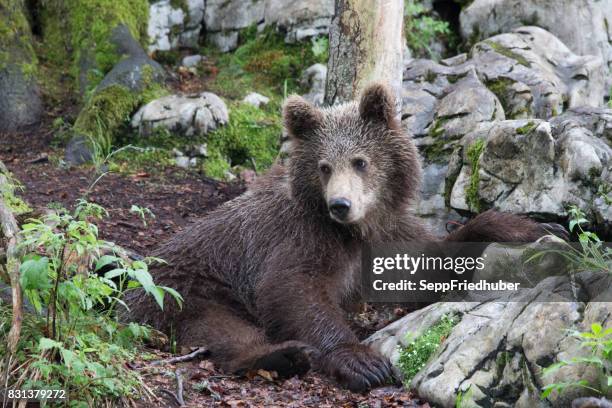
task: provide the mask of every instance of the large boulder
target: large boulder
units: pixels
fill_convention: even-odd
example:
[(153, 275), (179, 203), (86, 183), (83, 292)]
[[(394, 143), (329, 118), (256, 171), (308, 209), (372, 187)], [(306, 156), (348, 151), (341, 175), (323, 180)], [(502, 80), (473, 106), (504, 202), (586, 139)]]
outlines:
[(549, 31), (557, 37), (576, 54), (599, 56), (608, 67), (612, 62), (612, 46), (609, 40), (612, 35), (610, 23), (612, 19), (612, 0), (565, 0), (551, 1), (529, 0), (475, 0), (462, 9), (460, 16), (460, 28), (462, 37), (467, 41), (475, 42), (496, 34), (507, 32), (524, 25), (536, 25)]
[(0, 7), (0, 132), (7, 132), (19, 130), (38, 123), (42, 113), (42, 104), (36, 79), (37, 71), (37, 60), (32, 45), (33, 41), (29, 24), (25, 14), (24, 2), (20, 0), (9, 0), (6, 4)]
[(148, 48), (149, 52), (160, 51), (166, 51), (180, 47), (197, 48), (204, 19), (205, 0), (183, 0), (179, 6), (173, 1), (169, 0), (153, 1), (149, 9), (149, 18), (147, 31), (150, 43)]
[(113, 30), (110, 40), (117, 50), (123, 57), (106, 75), (93, 91), (78, 116), (73, 127), (74, 137), (66, 147), (65, 158), (66, 162), (72, 165), (77, 165), (91, 160), (95, 151), (104, 154), (109, 152), (113, 143), (113, 138), (119, 129), (126, 124), (126, 119), (143, 103), (147, 103), (147, 99), (166, 92), (163, 86), (165, 71), (158, 63), (150, 59), (138, 42), (134, 39), (130, 31), (126, 26), (121, 24)]
[[(597, 383), (600, 378), (596, 368), (585, 364), (564, 367), (552, 375), (543, 375), (543, 369), (558, 361), (589, 355), (589, 348), (583, 347), (571, 331), (589, 331), (594, 322), (609, 328), (612, 323), (611, 291), (612, 277), (606, 273), (583, 272), (572, 279), (569, 275), (549, 276), (532, 288), (498, 295), (488, 300), (437, 303), (411, 313), (369, 337), (364, 342), (388, 357), (394, 365), (398, 366), (401, 350), (431, 327), (441, 321), (444, 316), (454, 315), (461, 318), (441, 346), (412, 379), (409, 386), (432, 405), (443, 407), (454, 407), (460, 392), (464, 395), (462, 406), (479, 407), (567, 407), (574, 398), (590, 394), (588, 390), (578, 387), (570, 388), (563, 393), (554, 392), (544, 400), (540, 399), (542, 388), (549, 384), (586, 379)], [(520, 266), (529, 252), (511, 251), (509, 263)]]
[(229, 119), (228, 111), (224, 102), (217, 95), (207, 92), (194, 95), (170, 95), (152, 101), (140, 108), (132, 118), (131, 125), (143, 136), (149, 136), (156, 129), (162, 128), (172, 132), (179, 133), (187, 136), (202, 135), (214, 130), (218, 127), (227, 123)]
[(446, 181), (450, 187), (450, 206), (456, 210), (477, 212), (489, 208), (532, 215), (552, 220), (566, 217), (569, 204), (577, 205), (606, 230), (610, 228), (609, 188), (612, 183), (612, 148), (608, 139), (612, 110), (589, 108), (583, 108), (578, 110), (572, 110), (548, 122), (534, 119), (512, 120), (482, 124), (475, 130), (463, 138), (461, 148), (455, 152), (453, 175), (450, 170)]

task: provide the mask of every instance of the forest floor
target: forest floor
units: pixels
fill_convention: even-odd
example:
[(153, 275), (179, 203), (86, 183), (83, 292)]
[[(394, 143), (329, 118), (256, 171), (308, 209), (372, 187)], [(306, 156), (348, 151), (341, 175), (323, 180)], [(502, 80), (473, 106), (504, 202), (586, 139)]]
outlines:
[[(98, 223), (101, 237), (141, 254), (146, 254), (159, 243), (220, 204), (242, 193), (245, 189), (244, 184), (217, 182), (196, 171), (188, 171), (173, 167), (151, 172), (143, 171), (131, 174), (108, 173), (91, 186), (98, 177), (92, 166), (65, 168), (60, 165), (61, 150), (51, 147), (51, 131), (43, 128), (21, 135), (0, 135), (0, 158), (23, 185), (21, 196), (37, 213), (49, 207), (73, 208), (77, 199), (85, 197), (107, 209), (110, 215)], [(306, 406), (329, 407), (429, 407), (412, 394), (397, 386), (384, 387), (364, 394), (356, 394), (339, 388), (330, 380), (316, 373), (310, 373), (304, 377), (278, 381), (272, 373), (255, 373), (246, 377), (229, 376), (219, 370), (210, 360), (200, 359), (178, 364), (164, 364), (143, 371), (146, 385), (159, 399), (140, 403), (140, 406), (179, 406), (167, 391), (176, 392), (175, 370), (184, 369), (184, 399), (188, 407), (216, 406), (247, 407), (280, 406), (295, 407)], [(408, 309), (390, 305), (365, 305), (362, 310), (351, 315), (351, 323), (362, 338), (406, 313)], [(137, 215), (129, 211), (132, 205), (149, 208), (155, 216), (144, 225)], [(163, 359), (171, 356), (166, 351), (146, 349), (142, 352), (148, 359)], [(134, 369), (148, 365), (143, 361), (135, 361)], [(191, 350), (181, 350), (177, 353), (187, 353)]]

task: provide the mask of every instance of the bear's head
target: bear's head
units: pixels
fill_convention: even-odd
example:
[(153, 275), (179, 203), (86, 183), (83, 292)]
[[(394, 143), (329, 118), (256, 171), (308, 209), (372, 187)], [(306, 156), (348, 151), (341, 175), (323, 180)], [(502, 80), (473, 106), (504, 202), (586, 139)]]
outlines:
[(298, 96), (292, 96), (286, 101), (283, 114), (285, 127), (291, 139), (292, 148), (289, 156), (291, 196), (308, 206), (324, 212), (336, 222), (345, 225), (372, 226), (385, 220), (390, 222), (412, 202), (418, 190), (421, 177), (420, 159), (413, 143), (401, 126), (395, 114), (395, 99), (392, 93), (384, 84), (373, 84), (365, 89), (358, 101), (327, 108), (317, 108)]

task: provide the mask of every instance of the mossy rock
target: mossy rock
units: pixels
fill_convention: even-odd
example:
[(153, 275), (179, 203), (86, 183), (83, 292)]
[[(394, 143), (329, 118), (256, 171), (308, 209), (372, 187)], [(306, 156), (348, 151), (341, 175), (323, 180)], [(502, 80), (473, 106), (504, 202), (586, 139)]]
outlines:
[(147, 41), (146, 31), (148, 22), (149, 2), (145, 0), (122, 1), (106, 0), (50, 0), (43, 3), (41, 17), (46, 58), (53, 64), (63, 67), (68, 65), (68, 70), (75, 80), (75, 84), (81, 95), (93, 89), (121, 58), (122, 54), (111, 39), (114, 29), (121, 25), (126, 26), (132, 36), (142, 45), (146, 45)]
[(0, 6), (0, 131), (15, 131), (37, 123), (40, 119), (42, 112), (42, 104), (36, 78), (38, 62), (32, 45), (33, 41), (25, 7), (23, 0), (4, 0)]
[[(121, 24), (112, 31), (111, 39), (116, 46), (116, 50), (127, 57), (118, 62), (99, 84), (87, 101), (76, 119), (73, 129), (77, 139), (70, 144), (71, 148), (78, 146), (77, 155), (69, 149), (65, 157), (70, 164), (79, 164), (91, 156), (95, 158), (103, 157), (110, 152), (117, 134), (127, 123), (131, 115), (139, 106), (168, 93), (163, 84), (165, 74), (163, 68), (159, 64), (148, 57), (142, 48), (133, 38), (127, 26)], [(83, 140), (86, 140), (90, 155), (85, 152)]]
[(466, 189), (466, 200), (470, 208), (474, 212), (479, 213), (483, 208), (483, 203), (479, 195), (480, 176), (479, 171), (480, 160), (485, 146), (485, 141), (481, 139), (478, 139), (471, 144), (467, 149), (466, 153), (468, 161), (471, 166), (471, 172), (469, 182)]

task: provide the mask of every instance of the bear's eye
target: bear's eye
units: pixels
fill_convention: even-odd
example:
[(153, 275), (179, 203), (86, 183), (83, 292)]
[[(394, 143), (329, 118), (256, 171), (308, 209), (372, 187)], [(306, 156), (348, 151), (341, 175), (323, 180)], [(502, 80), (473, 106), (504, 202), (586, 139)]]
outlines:
[(355, 159), (353, 162), (353, 166), (358, 169), (360, 170), (364, 170), (367, 166), (367, 162), (363, 159)]
[(331, 167), (327, 164), (323, 164), (325, 163), (321, 164), (320, 163), (319, 168), (320, 172), (324, 174), (330, 174), (331, 172)]

